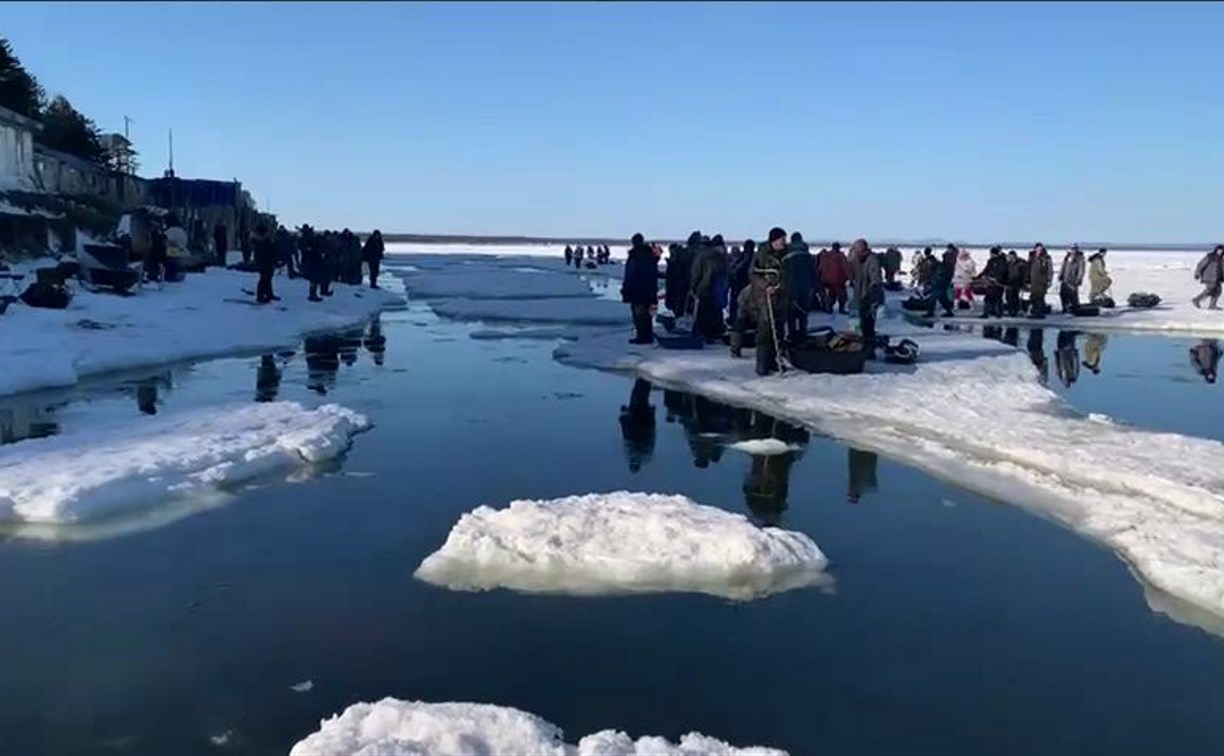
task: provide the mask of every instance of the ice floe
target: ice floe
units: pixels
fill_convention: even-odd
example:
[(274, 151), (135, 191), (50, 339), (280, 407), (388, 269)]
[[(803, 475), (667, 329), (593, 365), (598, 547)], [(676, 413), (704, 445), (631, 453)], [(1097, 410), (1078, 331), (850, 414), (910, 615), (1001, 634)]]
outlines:
[(775, 456), (798, 450), (800, 447), (775, 438), (751, 439), (730, 444), (729, 448), (756, 456)]
[(525, 592), (595, 595), (661, 592), (695, 592), (737, 600), (748, 600), (788, 590), (833, 582), (824, 571), (828, 560), (807, 535), (786, 530), (757, 527), (741, 515), (697, 504), (686, 497), (622, 492), (576, 496), (547, 501), (516, 501), (498, 511), (485, 505), (463, 515), (439, 550), (425, 559), (414, 575), (421, 580), (457, 590), (508, 589)]
[(871, 362), (867, 375), (839, 376), (793, 373), (783, 377), (757, 378), (750, 360), (734, 360), (722, 349), (678, 353), (655, 349), (627, 350), (618, 336), (593, 336), (559, 346), (554, 353), (561, 361), (611, 369), (632, 369), (645, 378), (720, 401), (766, 412), (904, 462), (987, 495), (1002, 497), (1067, 525), (1111, 547), (1151, 584), (1169, 595), (1224, 617), (1224, 443), (1176, 434), (1151, 432), (1081, 414), (1039, 383), (1028, 357), (999, 343), (939, 329), (916, 329), (888, 318), (879, 325), (882, 332), (915, 339), (922, 347), (922, 363), (906, 369)]
[(85, 376), (228, 354), (291, 347), (308, 333), (346, 328), (361, 323), (384, 308), (403, 303), (403, 292), (336, 285), (334, 296), (317, 303), (307, 302), (307, 284), (301, 279), (276, 278), (275, 286), (282, 302), (259, 307), (244, 290), (254, 289), (255, 275), (211, 268), (206, 273), (190, 274), (184, 282), (142, 288), (135, 296), (123, 297), (79, 289), (66, 310), (38, 309), (15, 303), (0, 319), (0, 343), (4, 344), (6, 369), (0, 373), (0, 395), (75, 384)]
[[(311, 410), (291, 401), (201, 408), (174, 414), (129, 420), (111, 425), (0, 447), (0, 522), (50, 524), (80, 523), (109, 517), (122, 511), (170, 501), (203, 499), (203, 508), (216, 505), (218, 490), (262, 476), (287, 473), (336, 458), (347, 449), (352, 436), (370, 426), (366, 417), (334, 404)], [(190, 503), (188, 513), (198, 508)]]
[(605, 730), (581, 738), (575, 745), (564, 742), (562, 729), (537, 716), (512, 708), (478, 703), (424, 703), (385, 698), (379, 702), (353, 704), (338, 715), (322, 721), (318, 730), (294, 745), (289, 756), (411, 756), (477, 754), (530, 754), (534, 756), (784, 756), (784, 751), (758, 746), (739, 748), (698, 733), (685, 734), (677, 744), (653, 735), (634, 739), (621, 731)]

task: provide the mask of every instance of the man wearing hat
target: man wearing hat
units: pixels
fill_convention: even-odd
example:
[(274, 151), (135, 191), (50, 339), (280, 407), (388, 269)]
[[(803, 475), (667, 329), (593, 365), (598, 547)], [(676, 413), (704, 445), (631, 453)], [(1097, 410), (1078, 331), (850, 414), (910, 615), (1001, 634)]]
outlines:
[(781, 340), (782, 319), (789, 310), (789, 303), (782, 279), (783, 258), (788, 244), (787, 234), (782, 228), (774, 227), (768, 235), (766, 244), (759, 247), (754, 257), (750, 274), (750, 299), (756, 323), (756, 336), (755, 345), (757, 374), (763, 376), (779, 371), (778, 350)]
[(1085, 272), (1085, 263), (1084, 256), (1078, 245), (1074, 244), (1065, 256), (1060, 269), (1060, 297), (1063, 313), (1069, 313), (1079, 306), (1079, 289), (1082, 284)]

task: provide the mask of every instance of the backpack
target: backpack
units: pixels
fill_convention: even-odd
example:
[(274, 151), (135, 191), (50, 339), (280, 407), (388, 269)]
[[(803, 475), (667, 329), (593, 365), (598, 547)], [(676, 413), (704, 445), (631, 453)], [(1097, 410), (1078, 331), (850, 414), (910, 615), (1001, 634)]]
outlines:
[(1128, 298), (1128, 306), (1137, 309), (1148, 309), (1156, 307), (1162, 300), (1158, 295), (1151, 293), (1137, 292), (1131, 294)]
[(64, 286), (41, 281), (31, 284), (19, 297), (27, 306), (39, 308), (54, 309), (66, 309), (71, 299), (71, 292)]

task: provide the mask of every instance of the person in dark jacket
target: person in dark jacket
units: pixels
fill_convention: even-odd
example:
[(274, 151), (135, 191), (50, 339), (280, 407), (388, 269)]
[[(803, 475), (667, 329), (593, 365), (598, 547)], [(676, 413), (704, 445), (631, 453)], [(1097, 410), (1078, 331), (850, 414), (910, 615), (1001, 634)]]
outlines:
[(728, 279), (729, 285), (729, 320), (733, 325), (737, 320), (739, 309), (739, 295), (748, 284), (752, 260), (755, 254), (755, 242), (749, 238), (738, 253), (733, 253), (729, 263)]
[(642, 234), (636, 233), (632, 238), (624, 269), (621, 291), (622, 301), (630, 305), (635, 332), (635, 337), (629, 342), (633, 344), (644, 345), (653, 343), (653, 317), (650, 309), (656, 304), (659, 274), (658, 269), (658, 260), (653, 253), (651, 247), (645, 244)]
[(783, 229), (776, 227), (769, 232), (767, 243), (759, 247), (754, 256), (750, 277), (748, 300), (751, 304), (756, 330), (755, 349), (757, 374), (763, 376), (776, 372), (780, 369), (779, 349), (782, 339), (783, 315), (789, 306), (789, 300), (782, 276), (783, 258), (787, 245), (787, 235)]
[(790, 304), (786, 321), (787, 342), (796, 346), (806, 338), (808, 326), (808, 314), (812, 306), (813, 294), (813, 260), (808, 246), (799, 232), (794, 232), (791, 236), (789, 245), (783, 258), (783, 273), (784, 287), (789, 294)]
[(1209, 383), (1216, 383), (1218, 365), (1221, 358), (1221, 350), (1218, 340), (1212, 339), (1205, 339), (1189, 350), (1192, 363), (1198, 372)]
[(218, 220), (213, 228), (213, 233), (214, 249), (217, 260), (217, 264), (221, 267), (226, 267), (227, 263), (228, 243), (228, 231), (225, 225), (222, 221)]
[(319, 289), (325, 279), (324, 269), (325, 264), (322, 240), (309, 225), (303, 225), (300, 230), (298, 244), (302, 273), (309, 280), (309, 291), (308, 300), (312, 302), (320, 302)]
[(274, 240), (277, 252), (278, 265), (285, 265), (287, 276), (292, 279), (298, 276), (295, 260), (296, 254), (296, 244), (293, 237), (284, 226), (279, 226), (275, 235)]
[(1007, 272), (1005, 282), (1005, 313), (1011, 317), (1017, 317), (1021, 310), (1020, 293), (1026, 279), (1027, 263), (1018, 256), (1015, 250), (1009, 250), (1006, 257)]
[(370, 288), (375, 289), (381, 288), (377, 283), (382, 259), (385, 255), (385, 246), (380, 230), (376, 229), (367, 239), (362, 250), (362, 256), (368, 268), (370, 284)]
[(727, 290), (728, 266), (725, 250), (716, 240), (721, 240), (720, 236), (713, 239), (702, 238), (702, 243), (694, 258), (690, 275), (691, 285), (691, 298), (695, 303), (695, 313), (696, 317), (695, 330), (708, 342), (720, 341), (725, 329), (722, 299)]
[(885, 252), (883, 258), (883, 270), (886, 282), (891, 285), (895, 283), (896, 277), (900, 272), (903, 262), (903, 256), (900, 250), (895, 247), (889, 247)]
[(568, 244), (565, 248), (564, 253), (565, 266), (568, 267), (572, 264), (573, 258), (573, 248)]
[(956, 264), (959, 257), (959, 251), (955, 245), (948, 244), (941, 258), (934, 267), (932, 278), (932, 290), (926, 316), (934, 318), (937, 305), (942, 306), (945, 317), (954, 317), (954, 311), (950, 291), (955, 273)]
[(256, 302), (264, 304), (281, 299), (273, 294), (272, 280), (277, 266), (277, 255), (275, 243), (268, 231), (267, 225), (261, 222), (257, 226), (252, 243), (254, 260), (258, 274), (258, 280), (256, 288)]
[(637, 378), (632, 387), (629, 404), (620, 408), (619, 421), (621, 427), (625, 453), (630, 472), (635, 473), (652, 457), (655, 448), (656, 428), (655, 407), (649, 403), (652, 387), (650, 383), (641, 378)]
[(1079, 305), (1079, 291), (1084, 278), (1086, 265), (1084, 256), (1078, 245), (1073, 245), (1064, 258), (1059, 271), (1061, 307), (1064, 313), (1073, 312)]
[(689, 237), (687, 245), (675, 245), (669, 249), (666, 271), (666, 283), (665, 304), (676, 317), (681, 317), (692, 313), (692, 304), (689, 300), (693, 262), (701, 243), (701, 233), (694, 232)]
[(1218, 245), (1197, 264), (1195, 272), (1195, 279), (1204, 285), (1204, 291), (1192, 300), (1196, 308), (1201, 308), (1203, 299), (1209, 299), (1209, 309), (1220, 309), (1218, 304), (1224, 284), (1224, 245)]
[(165, 231), (160, 224), (155, 223), (150, 232), (150, 245), (143, 268), (146, 281), (163, 281), (165, 277), (166, 266), (168, 258), (168, 245)]
[(981, 275), (987, 286), (984, 304), (983, 319), (991, 317), (1001, 318), (1003, 314), (1003, 299), (1009, 276), (1009, 267), (1008, 262), (1000, 247), (996, 246), (990, 250), (990, 255)]
[(1034, 248), (1030, 257), (1029, 272), (1030, 309), (1029, 317), (1036, 319), (1043, 319), (1048, 309), (1045, 298), (1053, 278), (1052, 263), (1044, 245), (1039, 242)]
[(876, 308), (884, 304), (884, 290), (879, 257), (872, 253), (865, 239), (859, 238), (853, 244), (851, 250), (851, 263), (853, 290), (852, 302), (858, 313), (861, 333), (868, 359), (876, 359)]

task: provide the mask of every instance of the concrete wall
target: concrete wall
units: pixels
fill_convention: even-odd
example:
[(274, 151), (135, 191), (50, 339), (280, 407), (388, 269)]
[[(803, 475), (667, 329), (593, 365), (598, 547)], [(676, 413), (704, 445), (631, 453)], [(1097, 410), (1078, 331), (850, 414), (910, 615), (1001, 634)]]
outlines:
[(14, 179), (11, 183), (28, 186), (34, 174), (34, 160), (33, 133), (29, 128), (7, 121), (0, 113), (0, 177)]

